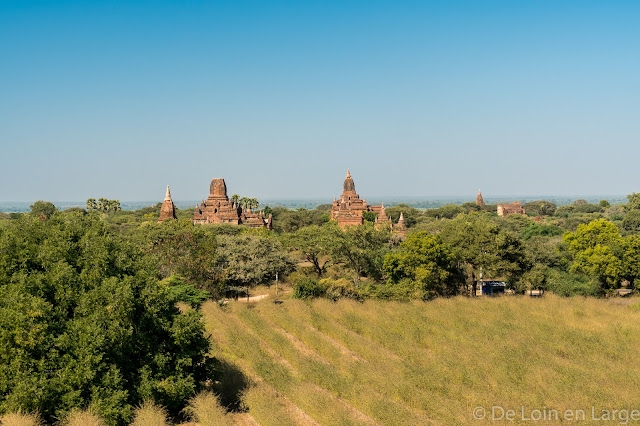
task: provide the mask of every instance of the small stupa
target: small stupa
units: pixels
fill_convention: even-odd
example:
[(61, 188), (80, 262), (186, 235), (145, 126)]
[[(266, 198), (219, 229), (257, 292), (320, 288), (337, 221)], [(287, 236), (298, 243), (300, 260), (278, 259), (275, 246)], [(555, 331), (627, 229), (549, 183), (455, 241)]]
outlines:
[(164, 222), (162, 221), (173, 219), (173, 220), (177, 219), (175, 211), (175, 206), (172, 200), (169, 187), (167, 184), (167, 186), (165, 198), (161, 207), (160, 214), (160, 218), (159, 216), (158, 222)]

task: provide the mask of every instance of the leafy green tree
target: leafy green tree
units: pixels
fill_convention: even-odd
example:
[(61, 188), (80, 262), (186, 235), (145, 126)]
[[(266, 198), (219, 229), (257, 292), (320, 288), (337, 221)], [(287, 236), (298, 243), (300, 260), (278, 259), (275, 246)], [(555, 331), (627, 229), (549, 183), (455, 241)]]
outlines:
[(336, 234), (333, 230), (331, 224), (327, 224), (323, 226), (313, 225), (298, 230), (287, 236), (286, 241), (289, 247), (301, 253), (307, 261), (311, 263), (313, 266), (318, 278), (322, 278), (328, 267), (332, 264), (333, 260), (330, 256), (336, 243)]
[(476, 294), (478, 280), (482, 277), (502, 277), (511, 282), (516, 282), (522, 273), (528, 270), (529, 266), (522, 245), (515, 234), (500, 228), (497, 224), (482, 214), (460, 215), (445, 224), (440, 235), (442, 239), (451, 249), (453, 253), (460, 263), (460, 267), (465, 273), (472, 295)]
[(32, 214), (43, 219), (47, 219), (54, 215), (58, 211), (54, 204), (50, 202), (46, 201), (39, 200), (30, 205), (31, 213)]
[(177, 276), (196, 288), (207, 291), (214, 298), (221, 298), (225, 292), (221, 272), (216, 270), (215, 266), (216, 258), (216, 237), (212, 229), (205, 227), (194, 225), (188, 220), (179, 221), (168, 221), (158, 224), (154, 223), (138, 230), (136, 237), (144, 249), (150, 256), (161, 279)]
[(635, 193), (634, 191), (634, 193), (627, 195), (628, 202), (625, 206), (625, 207), (628, 211), (631, 210), (636, 210), (640, 209), (640, 193)]
[(482, 210), (482, 206), (477, 205), (475, 202), (466, 202), (462, 204), (461, 205), (465, 213), (476, 212), (478, 212)]
[(311, 210), (300, 208), (294, 211), (281, 207), (277, 207), (272, 210), (274, 225), (274, 230), (279, 233), (290, 233), (307, 226), (314, 225), (321, 225), (329, 221), (329, 215), (326, 208), (319, 206), (318, 208)]
[(565, 297), (578, 295), (585, 296), (596, 296), (601, 292), (600, 288), (600, 284), (597, 278), (593, 277), (588, 277), (584, 275), (563, 271), (556, 269), (550, 268), (547, 270), (546, 283), (547, 289), (557, 295)]
[(552, 236), (561, 235), (565, 232), (557, 226), (553, 225), (538, 224), (531, 222), (528, 227), (521, 230), (521, 238), (525, 241), (535, 236), (544, 236), (548, 237)]
[(401, 244), (396, 252), (387, 254), (384, 261), (384, 269), (391, 283), (398, 283), (404, 280), (410, 280), (413, 288), (413, 296), (423, 299), (430, 299), (437, 296), (447, 296), (456, 294), (464, 279), (461, 272), (458, 268), (456, 260), (450, 250), (441, 240), (439, 236), (434, 236), (424, 232), (420, 232), (411, 235)]
[(336, 226), (332, 227), (335, 241), (331, 248), (332, 252), (331, 256), (335, 262), (344, 264), (353, 274), (354, 283), (357, 287), (361, 277), (365, 275), (374, 279), (380, 279), (382, 276), (382, 269), (385, 255), (389, 250), (390, 231), (388, 228), (380, 229), (376, 229), (373, 223), (367, 222), (360, 226), (349, 226), (342, 230)]
[(375, 222), (375, 221), (378, 216), (375, 212), (365, 211), (362, 214), (364, 221), (371, 222)]
[(532, 214), (538, 216), (552, 216), (555, 212), (557, 208), (556, 204), (548, 201), (542, 200), (537, 201), (529, 202), (523, 205), (523, 207), (528, 214)]
[(209, 346), (199, 314), (195, 309), (181, 315), (166, 285), (157, 281), (154, 272), (139, 249), (108, 230), (98, 215), (74, 213), (66, 215), (55, 215), (45, 221), (25, 216), (0, 230), (0, 390), (0, 412), (14, 411), (39, 412), (49, 424), (74, 408), (92, 408), (110, 424), (127, 424), (131, 421), (133, 408), (146, 400), (153, 400), (167, 408), (171, 415), (177, 415), (191, 397), (203, 388), (205, 380), (212, 379), (211, 361), (208, 357)]
[(616, 221), (623, 220), (625, 214), (625, 210), (623, 206), (621, 205), (613, 205), (606, 209), (605, 214), (605, 215), (608, 219), (612, 221)]
[(121, 211), (121, 206), (119, 200), (111, 200), (101, 197), (97, 201), (93, 198), (89, 198), (86, 203), (87, 210), (94, 210), (99, 211), (105, 213), (109, 213)]
[(575, 206), (573, 212), (576, 213), (598, 213), (603, 211), (603, 208), (599, 205), (587, 203), (583, 203)]
[(251, 286), (268, 283), (275, 279), (276, 273), (281, 277), (295, 270), (295, 263), (276, 238), (257, 232), (244, 232), (237, 235), (221, 235), (217, 236), (218, 250), (216, 264), (221, 271), (222, 277), (230, 286)]
[(627, 212), (624, 216), (622, 222), (622, 226), (626, 231), (633, 232), (640, 232), (640, 210), (632, 209)]
[(623, 249), (622, 262), (622, 278), (628, 280), (637, 290), (640, 286), (640, 235), (631, 235), (624, 238), (622, 245)]
[(573, 257), (572, 271), (586, 274), (598, 278), (603, 288), (612, 288), (618, 284), (622, 273), (622, 263), (620, 254), (623, 241), (618, 229), (614, 224), (603, 219), (599, 219), (579, 226), (575, 233), (569, 232), (565, 233), (563, 239)]
[(540, 264), (536, 264), (529, 270), (524, 273), (518, 283), (516, 283), (517, 289), (520, 292), (535, 290), (540, 290), (544, 291), (547, 290), (547, 278), (548, 268), (545, 266)]
[(527, 258), (531, 264), (535, 265), (540, 264), (552, 268), (567, 270), (571, 261), (571, 256), (562, 244), (562, 236), (549, 237), (543, 236), (533, 236), (523, 241), (525, 253)]
[(429, 217), (433, 217), (442, 219), (443, 218), (447, 218), (451, 219), (461, 214), (465, 213), (464, 208), (460, 206), (451, 204), (434, 209), (430, 209), (426, 210), (424, 214)]
[(242, 197), (239, 201), (240, 206), (245, 210), (250, 209), (255, 209), (259, 208), (259, 203), (257, 199), (256, 198)]
[(599, 206), (604, 209), (606, 209), (610, 207), (610, 205), (609, 201), (603, 199), (599, 202)]
[(424, 216), (421, 211), (406, 204), (402, 203), (400, 204), (386, 208), (386, 213), (389, 218), (396, 224), (402, 212), (405, 222), (407, 228), (411, 228), (415, 226), (420, 221), (424, 220)]
[(325, 295), (326, 291), (326, 286), (322, 285), (318, 281), (308, 277), (302, 277), (295, 280), (293, 292), (292, 297), (299, 299), (307, 299), (316, 298)]
[(572, 205), (564, 205), (559, 207), (555, 211), (554, 215), (558, 217), (567, 217), (571, 214), (572, 214), (576, 206)]

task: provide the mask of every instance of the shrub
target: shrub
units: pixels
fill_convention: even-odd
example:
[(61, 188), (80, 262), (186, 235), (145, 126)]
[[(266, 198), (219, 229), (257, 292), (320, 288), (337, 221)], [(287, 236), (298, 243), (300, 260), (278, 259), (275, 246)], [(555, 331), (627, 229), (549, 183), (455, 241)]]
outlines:
[(178, 276), (172, 276), (160, 282), (168, 286), (168, 291), (172, 298), (178, 302), (183, 302), (188, 304), (193, 307), (197, 307), (210, 297), (210, 293), (205, 290), (195, 288), (193, 284), (186, 283), (182, 277)]
[(208, 392), (203, 392), (192, 398), (189, 404), (184, 410), (193, 421), (200, 425), (217, 425), (221, 426), (233, 424), (232, 419), (224, 408), (215, 394)]
[(333, 280), (328, 278), (320, 281), (319, 287), (326, 289), (325, 296), (335, 301), (342, 298), (346, 298), (358, 300), (362, 300), (362, 296), (352, 281), (341, 278), (337, 280)]
[(306, 299), (319, 297), (325, 295), (327, 289), (326, 286), (311, 278), (305, 277), (296, 280), (294, 283), (293, 297), (300, 299)]
[(534, 236), (542, 236), (547, 237), (561, 235), (565, 232), (557, 226), (531, 223), (528, 227), (521, 230), (521, 236), (522, 240), (527, 240)]
[(361, 292), (364, 297), (375, 299), (384, 300), (408, 301), (415, 298), (422, 299), (421, 295), (416, 295), (416, 283), (409, 279), (402, 279), (397, 282), (371, 283), (362, 287)]
[(38, 426), (43, 425), (38, 415), (30, 414), (24, 414), (20, 412), (15, 413), (10, 413), (0, 416), (0, 424), (4, 426)]
[(596, 278), (588, 277), (582, 275), (560, 271), (556, 269), (550, 269), (547, 276), (547, 289), (560, 296), (566, 297), (579, 295), (584, 296), (596, 296), (601, 293), (600, 283)]
[(105, 426), (104, 421), (91, 409), (83, 410), (73, 409), (66, 418), (66, 421), (62, 423), (66, 426)]
[(145, 401), (142, 405), (135, 410), (134, 420), (131, 426), (168, 426), (167, 415), (166, 410), (150, 401)]

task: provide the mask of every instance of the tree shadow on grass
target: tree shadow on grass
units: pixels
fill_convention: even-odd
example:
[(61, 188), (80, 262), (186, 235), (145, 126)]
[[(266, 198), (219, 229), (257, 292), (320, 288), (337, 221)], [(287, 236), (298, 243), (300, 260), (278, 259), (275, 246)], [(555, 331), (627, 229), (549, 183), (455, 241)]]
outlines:
[(228, 412), (238, 412), (243, 411), (242, 396), (243, 392), (249, 387), (249, 381), (244, 374), (235, 364), (222, 360), (218, 360), (217, 366), (219, 379), (213, 384), (212, 389), (218, 394), (222, 406), (226, 408)]

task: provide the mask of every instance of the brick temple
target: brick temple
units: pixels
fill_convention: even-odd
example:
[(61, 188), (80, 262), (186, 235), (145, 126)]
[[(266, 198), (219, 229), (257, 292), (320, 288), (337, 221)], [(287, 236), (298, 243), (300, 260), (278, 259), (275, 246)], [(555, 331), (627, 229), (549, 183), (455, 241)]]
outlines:
[(168, 220), (177, 219), (175, 210), (175, 206), (172, 200), (170, 192), (169, 186), (167, 186), (165, 198), (161, 207), (160, 214), (158, 222), (162, 222)]
[(349, 226), (356, 226), (364, 224), (363, 212), (374, 212), (377, 216), (375, 222), (377, 227), (388, 227), (403, 233), (405, 228), (404, 218), (402, 214), (399, 222), (394, 226), (391, 220), (386, 214), (384, 204), (380, 205), (367, 205), (366, 198), (361, 199), (355, 188), (355, 184), (348, 169), (343, 185), (343, 191), (339, 199), (334, 198), (331, 211), (331, 220), (337, 221), (338, 225), (342, 228)]
[(498, 216), (502, 217), (506, 217), (510, 215), (524, 215), (526, 214), (521, 202), (517, 201), (509, 204), (497, 204), (497, 212)]
[(250, 208), (245, 210), (233, 201), (230, 201), (227, 195), (227, 188), (224, 179), (215, 178), (211, 180), (210, 189), (210, 193), (207, 199), (202, 201), (199, 205), (196, 204), (192, 221), (195, 224), (217, 224), (226, 223), (234, 225), (244, 225), (253, 228), (263, 228), (272, 229), (272, 214), (268, 218), (262, 213), (253, 213)]

